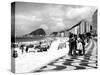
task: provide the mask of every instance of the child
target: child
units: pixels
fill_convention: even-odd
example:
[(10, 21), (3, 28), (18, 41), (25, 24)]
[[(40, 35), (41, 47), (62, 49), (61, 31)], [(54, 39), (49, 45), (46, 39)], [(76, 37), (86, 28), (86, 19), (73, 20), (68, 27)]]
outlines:
[(82, 53), (83, 48), (80, 38), (77, 42), (77, 45), (78, 55), (81, 55)]

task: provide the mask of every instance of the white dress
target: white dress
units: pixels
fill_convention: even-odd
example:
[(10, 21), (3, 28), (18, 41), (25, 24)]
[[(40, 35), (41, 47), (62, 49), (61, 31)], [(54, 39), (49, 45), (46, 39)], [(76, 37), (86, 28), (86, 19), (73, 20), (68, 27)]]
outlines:
[(80, 42), (77, 43), (77, 48), (78, 50), (82, 50), (83, 48), (82, 47), (82, 43)]

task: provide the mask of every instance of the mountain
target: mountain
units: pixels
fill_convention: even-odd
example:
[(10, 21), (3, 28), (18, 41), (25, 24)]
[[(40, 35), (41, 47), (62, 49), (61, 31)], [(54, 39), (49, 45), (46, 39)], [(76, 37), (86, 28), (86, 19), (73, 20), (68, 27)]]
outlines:
[(31, 32), (32, 33), (27, 34), (29, 35), (33, 35), (31, 36), (38, 35), (46, 35), (45, 31), (43, 30), (45, 29), (40, 28), (36, 30)]

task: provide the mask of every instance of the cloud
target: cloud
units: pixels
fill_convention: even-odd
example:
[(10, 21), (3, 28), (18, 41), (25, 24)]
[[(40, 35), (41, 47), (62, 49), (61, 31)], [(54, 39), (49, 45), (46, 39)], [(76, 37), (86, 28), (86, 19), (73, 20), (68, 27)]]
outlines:
[(62, 9), (62, 5), (56, 5), (54, 6), (53, 4), (52, 6), (48, 6), (44, 11), (44, 13), (49, 15), (51, 17), (63, 17), (64, 15), (64, 11)]
[(42, 19), (35, 16), (26, 15), (22, 14), (16, 14), (15, 19), (15, 31), (16, 37), (18, 34), (18, 36), (26, 34), (32, 31), (33, 29), (34, 31), (36, 27), (37, 29), (37, 25), (38, 27), (40, 26), (36, 24), (38, 24), (38, 22), (42, 21)]
[(50, 29), (49, 28), (47, 25), (43, 24), (44, 25), (40, 25), (40, 28), (42, 28), (46, 30)]
[(34, 3), (32, 4), (28, 3), (27, 5), (27, 3), (23, 4), (25, 3), (19, 4), (17, 2), (16, 7), (16, 14), (15, 18), (16, 20), (15, 24), (16, 28), (16, 35), (23, 35), (28, 33), (41, 27), (42, 28), (47, 32), (45, 33), (49, 33), (55, 31), (59, 31), (70, 28), (72, 26), (79, 22), (80, 20), (85, 19), (89, 20), (90, 21), (93, 19), (91, 18), (93, 14), (96, 9), (95, 7), (83, 6), (75, 6), (69, 5), (65, 6), (67, 5), (63, 5), (47, 4), (38, 4)]
[(95, 8), (93, 7), (88, 7), (84, 6), (84, 7), (75, 8), (71, 7), (68, 7), (66, 11), (66, 17), (69, 19), (73, 19), (79, 17), (81, 19), (82, 19), (92, 16), (93, 12), (94, 14)]

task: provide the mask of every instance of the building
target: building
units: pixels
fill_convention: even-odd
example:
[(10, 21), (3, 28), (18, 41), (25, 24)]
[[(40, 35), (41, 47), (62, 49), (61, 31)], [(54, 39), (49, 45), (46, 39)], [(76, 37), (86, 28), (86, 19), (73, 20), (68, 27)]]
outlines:
[(86, 20), (81, 20), (80, 22), (69, 29), (69, 31), (73, 33), (74, 34), (83, 34), (87, 32), (91, 32), (93, 28), (91, 23)]
[(93, 29), (94, 33), (95, 32), (96, 35), (97, 33), (97, 12), (99, 11), (96, 10), (93, 15), (92, 17)]
[(55, 32), (51, 33), (56, 37), (65, 37), (69, 36), (69, 32), (70, 32), (77, 35), (78, 34), (82, 34), (93, 31), (93, 26), (89, 21), (85, 20), (81, 20), (80, 22), (70, 28), (69, 29), (57, 32)]

